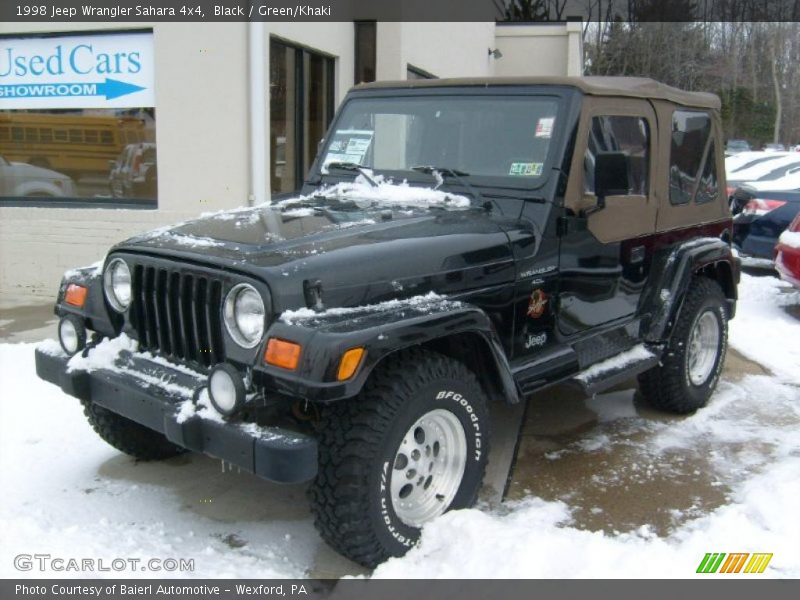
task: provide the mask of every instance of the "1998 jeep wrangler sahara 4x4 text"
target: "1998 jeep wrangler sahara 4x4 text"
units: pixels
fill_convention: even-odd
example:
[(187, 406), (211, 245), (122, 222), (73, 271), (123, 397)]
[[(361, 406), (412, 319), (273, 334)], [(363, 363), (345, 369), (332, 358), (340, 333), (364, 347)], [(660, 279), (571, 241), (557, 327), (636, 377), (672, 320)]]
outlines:
[(133, 238), (112, 248), (101, 268), (78, 269), (65, 275), (57, 300), (60, 346), (44, 344), (36, 353), (38, 375), (79, 398), (93, 427), (109, 444), (139, 459), (162, 459), (187, 450), (203, 452), (278, 483), (310, 482), (308, 494), (319, 532), (330, 545), (352, 559), (370, 567), (415, 545), (421, 526), (447, 510), (474, 504), (489, 461), (491, 444), (513, 449), (519, 429), (496, 427), (495, 407), (522, 406), (527, 396), (556, 382), (573, 381), (591, 394), (638, 375), (642, 393), (658, 408), (684, 414), (705, 405), (716, 384), (726, 352), (727, 321), (734, 316), (739, 268), (730, 248), (731, 221), (726, 200), (717, 97), (685, 92), (640, 78), (534, 78), (503, 80), (442, 80), (368, 84), (356, 87), (346, 97), (300, 192), (273, 198), (272, 204), (216, 214)]

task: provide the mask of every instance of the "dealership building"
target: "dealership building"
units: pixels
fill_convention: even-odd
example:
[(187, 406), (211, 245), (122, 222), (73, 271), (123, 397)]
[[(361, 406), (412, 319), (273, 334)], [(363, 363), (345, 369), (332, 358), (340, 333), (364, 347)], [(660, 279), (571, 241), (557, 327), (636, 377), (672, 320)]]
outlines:
[(447, 77), (581, 75), (583, 62), (581, 21), (533, 24), (398, 22), (272, 23), (2, 23), (0, 31), (0, 307), (53, 301), (62, 272), (69, 268), (98, 262), (113, 243), (139, 232), (214, 211), (267, 202), (272, 194), (298, 189), (335, 111), (350, 87), (362, 81)]

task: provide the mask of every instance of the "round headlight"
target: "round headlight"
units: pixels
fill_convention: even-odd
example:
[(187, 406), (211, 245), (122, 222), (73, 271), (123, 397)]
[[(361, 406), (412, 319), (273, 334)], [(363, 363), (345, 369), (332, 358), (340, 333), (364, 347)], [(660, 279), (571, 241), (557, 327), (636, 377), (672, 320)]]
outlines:
[(104, 289), (105, 295), (110, 305), (118, 312), (124, 312), (130, 305), (132, 296), (131, 277), (131, 272), (126, 262), (120, 258), (116, 258), (109, 262), (104, 274)]
[(265, 315), (265, 309), (262, 297), (254, 287), (248, 284), (238, 284), (226, 296), (224, 307), (224, 320), (227, 331), (238, 344), (247, 348), (252, 348), (260, 342), (264, 333)]

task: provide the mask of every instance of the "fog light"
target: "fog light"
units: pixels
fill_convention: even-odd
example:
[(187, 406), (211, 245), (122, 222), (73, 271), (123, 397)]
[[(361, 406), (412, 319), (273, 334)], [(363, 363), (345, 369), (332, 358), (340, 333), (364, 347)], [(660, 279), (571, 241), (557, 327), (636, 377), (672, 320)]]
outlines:
[(73, 315), (67, 315), (60, 320), (58, 330), (59, 341), (64, 351), (71, 356), (75, 354), (86, 346), (87, 334), (86, 329), (80, 320)]
[(245, 396), (245, 388), (243, 379), (235, 367), (226, 363), (220, 363), (214, 367), (209, 376), (208, 384), (209, 398), (212, 405), (220, 414), (228, 416), (240, 409), (244, 402)]

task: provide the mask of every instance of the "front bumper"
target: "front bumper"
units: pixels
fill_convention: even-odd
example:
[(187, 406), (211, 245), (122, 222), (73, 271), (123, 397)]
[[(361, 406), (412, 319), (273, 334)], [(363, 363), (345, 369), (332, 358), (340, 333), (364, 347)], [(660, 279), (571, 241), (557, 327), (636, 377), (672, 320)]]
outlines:
[[(184, 402), (190, 401), (171, 392), (176, 389), (195, 389), (198, 385), (198, 376), (160, 363), (147, 362), (146, 378), (137, 378), (135, 374), (146, 370), (133, 355), (128, 358), (131, 369), (103, 369), (67, 372), (68, 356), (37, 349), (35, 353), (37, 376), (58, 386), (66, 393), (84, 401), (89, 401), (160, 433), (176, 445), (217, 458), (271, 481), (282, 483), (300, 483), (314, 478), (317, 472), (317, 443), (315, 437), (276, 427), (259, 427), (205, 418), (196, 414), (187, 418), (181, 417), (181, 408)], [(163, 382), (169, 382), (169, 386), (159, 385)]]

